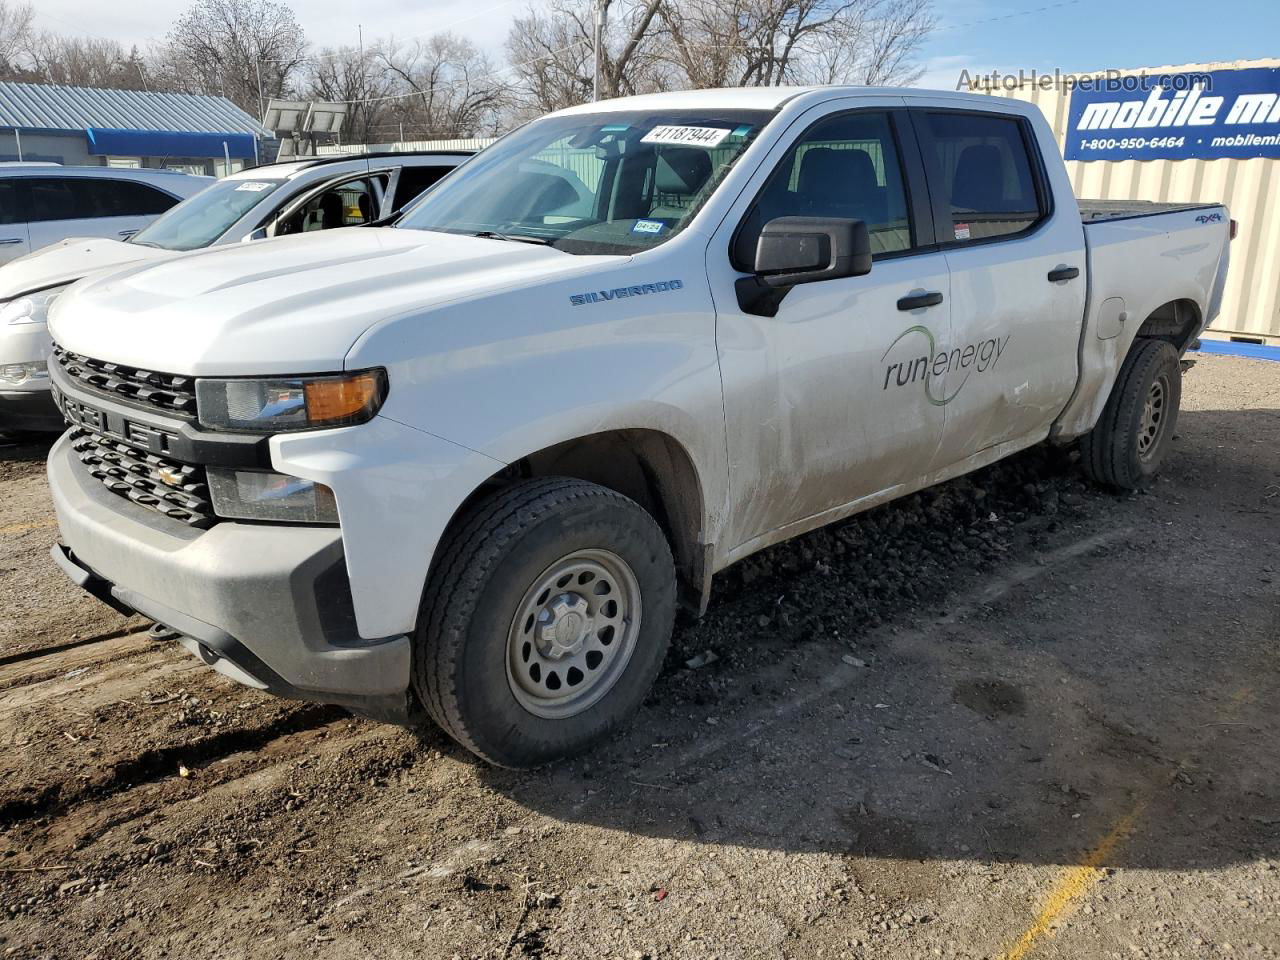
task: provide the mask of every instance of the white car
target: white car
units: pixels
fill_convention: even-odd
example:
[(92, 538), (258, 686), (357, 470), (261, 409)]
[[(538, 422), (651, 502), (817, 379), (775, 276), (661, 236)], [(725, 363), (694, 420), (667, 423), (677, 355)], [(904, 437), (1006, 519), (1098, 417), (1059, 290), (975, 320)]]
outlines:
[(366, 225), (399, 212), (471, 155), (471, 151), (376, 154), (309, 159), (253, 168), (229, 176), (210, 185), (208, 178), (195, 178), (204, 189), (127, 238), (77, 235), (0, 268), (0, 431), (62, 431), (63, 420), (50, 399), (47, 372), (49, 344), (45, 321), (49, 304), (72, 283), (98, 270), (133, 262), (166, 258), (202, 248), (256, 239), (306, 233), (338, 227)]
[(463, 746), (498, 764), (527, 767), (582, 749), (614, 730), (640, 705), (665, 658), (678, 599), (704, 610), (714, 573), (767, 546), (981, 467), (1039, 442), (1079, 442), (1084, 470), (1099, 483), (1125, 490), (1149, 484), (1171, 446), (1180, 400), (1180, 355), (1219, 311), (1234, 227), (1221, 204), (1078, 204), (1051, 129), (1034, 105), (1010, 99), (916, 90), (825, 87), (688, 91), (585, 104), (539, 118), (487, 148), (391, 227), (272, 241), (270, 257), (241, 246), (99, 276), (77, 285), (54, 306), (52, 383), (71, 428), (50, 451), (47, 471), (62, 538), (53, 558), (75, 582), (112, 605), (153, 618), (206, 663), (250, 686), (405, 721), (421, 707)]
[(130, 237), (170, 208), (208, 186), (213, 178), (163, 170), (59, 165), (55, 163), (0, 163), (0, 266), (68, 237), (104, 237), (116, 240)]

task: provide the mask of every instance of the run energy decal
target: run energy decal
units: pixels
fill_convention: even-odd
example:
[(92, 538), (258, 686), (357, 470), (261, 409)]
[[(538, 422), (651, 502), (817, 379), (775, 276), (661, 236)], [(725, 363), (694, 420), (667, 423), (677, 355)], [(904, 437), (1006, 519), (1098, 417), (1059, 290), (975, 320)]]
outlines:
[[(927, 345), (927, 352), (888, 364), (885, 369), (882, 390), (922, 383), (927, 400), (935, 406), (944, 406), (954, 400), (973, 373), (982, 374), (994, 368), (999, 361), (1011, 335), (1006, 334), (1003, 338), (991, 338), (951, 349), (939, 351), (932, 331), (927, 326), (913, 325), (902, 332), (890, 345), (882, 357), (882, 363), (899, 343), (912, 334), (921, 334)], [(938, 395), (934, 380), (954, 371), (963, 371), (963, 378), (950, 395)]]
[(1253, 68), (1247, 69), (1107, 77), (1073, 87), (1064, 146), (1065, 160), (1095, 160), (1280, 157), (1280, 68)]

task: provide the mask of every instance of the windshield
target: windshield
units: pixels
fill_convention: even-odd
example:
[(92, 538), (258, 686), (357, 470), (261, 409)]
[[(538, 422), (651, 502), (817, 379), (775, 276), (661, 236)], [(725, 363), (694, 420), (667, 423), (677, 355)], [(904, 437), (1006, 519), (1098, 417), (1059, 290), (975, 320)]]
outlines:
[(167, 211), (132, 237), (131, 242), (176, 251), (195, 250), (212, 244), (253, 207), (286, 181), (278, 179), (237, 179), (219, 181)]
[(534, 121), (485, 150), (411, 208), (396, 227), (483, 236), (548, 245), (573, 254), (631, 254), (663, 243), (685, 226), (774, 113), (742, 110), (654, 112), (633, 111), (559, 116)]

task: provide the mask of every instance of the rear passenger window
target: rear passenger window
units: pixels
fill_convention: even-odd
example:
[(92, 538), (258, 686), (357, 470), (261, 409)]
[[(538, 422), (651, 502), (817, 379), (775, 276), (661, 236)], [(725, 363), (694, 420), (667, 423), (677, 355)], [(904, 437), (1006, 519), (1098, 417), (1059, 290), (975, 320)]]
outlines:
[(86, 179), (80, 182), (94, 194), (97, 205), (103, 211), (100, 216), (153, 216), (164, 212), (179, 202), (178, 198), (142, 183), (122, 180)]
[(412, 167), (406, 166), (401, 169), (392, 206), (393, 212), (397, 212), (428, 188), (436, 183), (452, 169), (446, 166), (428, 166)]
[(114, 217), (152, 216), (166, 211), (177, 203), (178, 199), (166, 193), (136, 182), (103, 178), (36, 178), (31, 180), (30, 194), (33, 221), (44, 221)]
[(926, 133), (926, 161), (933, 160), (932, 182), (941, 182), (950, 213), (950, 221), (937, 224), (939, 242), (974, 241), (1016, 234), (1030, 227), (1047, 213), (1039, 198), (1022, 122), (1016, 118), (957, 112), (926, 112), (919, 116)]
[(805, 134), (779, 166), (742, 225), (734, 244), (734, 261), (737, 268), (750, 271), (760, 233), (764, 225), (777, 217), (798, 216), (860, 219), (867, 224), (873, 255), (905, 251), (914, 245), (900, 159), (887, 113), (860, 112), (833, 117), (819, 122)]

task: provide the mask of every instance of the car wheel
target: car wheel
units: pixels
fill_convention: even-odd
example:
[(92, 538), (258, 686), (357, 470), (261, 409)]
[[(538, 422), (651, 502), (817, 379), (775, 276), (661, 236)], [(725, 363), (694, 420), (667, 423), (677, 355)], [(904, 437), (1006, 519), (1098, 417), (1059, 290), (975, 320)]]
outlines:
[(1151, 482), (1165, 456), (1176, 426), (1181, 394), (1181, 374), (1178, 351), (1164, 340), (1144, 340), (1134, 345), (1125, 361), (1098, 423), (1081, 441), (1082, 464), (1091, 479), (1112, 489), (1135, 490), (1145, 487)]
[(674, 566), (667, 539), (654, 519), (633, 501), (607, 488), (575, 479), (547, 478), (521, 482), (479, 502), (447, 534), (425, 591), (415, 642), (414, 686), (429, 715), (458, 742), (490, 763), (517, 768), (534, 766), (584, 750), (611, 733), (638, 709), (659, 671), (670, 640), (676, 601)]

